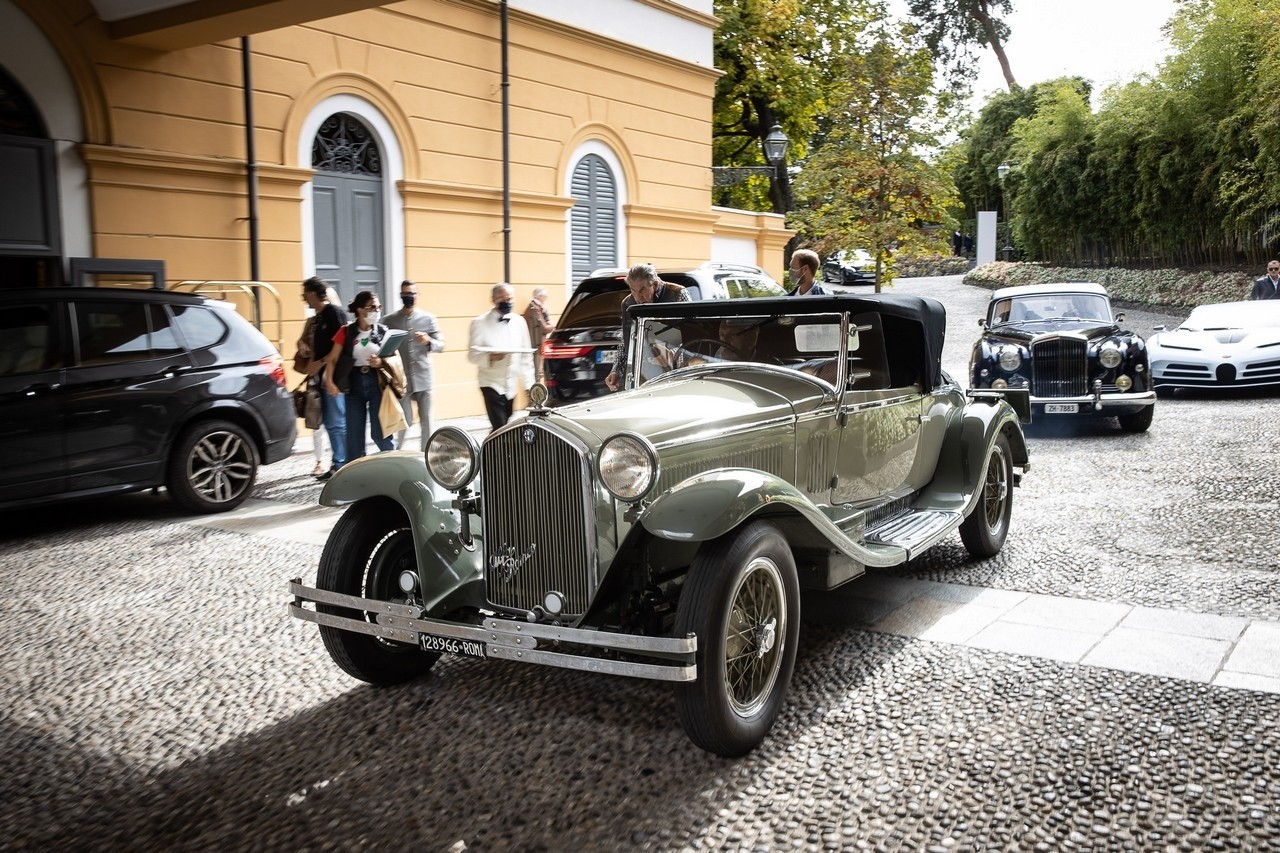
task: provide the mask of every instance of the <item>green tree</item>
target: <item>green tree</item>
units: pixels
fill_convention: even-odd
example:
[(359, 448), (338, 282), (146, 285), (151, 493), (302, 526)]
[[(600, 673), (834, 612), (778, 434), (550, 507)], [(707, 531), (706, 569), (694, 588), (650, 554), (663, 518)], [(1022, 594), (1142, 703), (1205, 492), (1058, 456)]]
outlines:
[(892, 252), (932, 239), (923, 226), (946, 221), (946, 210), (954, 201), (954, 187), (947, 171), (925, 156), (936, 148), (939, 126), (951, 104), (935, 90), (933, 57), (925, 47), (912, 44), (910, 29), (893, 31), (882, 24), (860, 51), (845, 57), (841, 65), (843, 80), (828, 139), (805, 163), (796, 183), (803, 200), (792, 219), (821, 252), (861, 244), (877, 258), (876, 291), (892, 274)]
[(920, 33), (929, 49), (954, 82), (968, 80), (972, 74), (973, 47), (989, 47), (996, 56), (1010, 93), (1019, 88), (1003, 46), (1011, 32), (1000, 16), (1006, 16), (1014, 10), (1012, 0), (908, 0), (909, 13), (918, 24)]
[[(716, 33), (714, 51), (716, 67), (723, 72), (717, 83), (712, 128), (713, 162), (718, 166), (764, 166), (763, 142), (775, 124), (780, 125), (791, 141), (789, 160), (800, 160), (806, 155), (820, 118), (831, 108), (831, 93), (838, 82), (834, 69), (842, 57), (855, 52), (864, 27), (887, 14), (880, 0), (716, 0), (713, 9), (722, 22)], [(748, 209), (785, 213), (792, 205), (791, 177), (784, 168), (772, 174), (716, 191), (717, 204)]]

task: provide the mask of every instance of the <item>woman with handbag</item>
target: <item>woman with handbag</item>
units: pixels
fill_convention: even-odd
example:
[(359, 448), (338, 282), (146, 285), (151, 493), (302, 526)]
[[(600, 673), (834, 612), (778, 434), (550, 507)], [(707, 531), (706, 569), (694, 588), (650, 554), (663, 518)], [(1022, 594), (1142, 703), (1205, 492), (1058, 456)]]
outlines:
[(381, 371), (384, 361), (378, 354), (389, 328), (381, 323), (381, 303), (374, 291), (359, 291), (348, 308), (356, 320), (341, 328), (333, 338), (333, 347), (326, 359), (325, 389), (331, 396), (345, 395), (347, 448), (346, 462), (365, 456), (366, 440), (366, 424), (375, 444), (381, 452), (395, 449), (394, 439), (384, 434), (379, 415), (382, 394)]

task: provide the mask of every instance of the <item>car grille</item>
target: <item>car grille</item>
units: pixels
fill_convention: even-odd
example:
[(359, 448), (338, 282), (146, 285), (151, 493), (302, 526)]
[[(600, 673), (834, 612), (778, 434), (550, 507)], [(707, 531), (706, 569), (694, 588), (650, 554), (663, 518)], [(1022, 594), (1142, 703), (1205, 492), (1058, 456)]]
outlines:
[(528, 423), (495, 433), (484, 443), (481, 455), (482, 508), (487, 596), (494, 605), (528, 611), (543, 603), (547, 592), (555, 590), (565, 596), (565, 614), (582, 614), (586, 609), (596, 586), (595, 537), (589, 487), (590, 471), (585, 452), (555, 433), (533, 423)]
[(1031, 392), (1033, 396), (1047, 398), (1080, 396), (1088, 393), (1086, 342), (1080, 339), (1068, 338), (1055, 338), (1031, 344), (1033, 374)]

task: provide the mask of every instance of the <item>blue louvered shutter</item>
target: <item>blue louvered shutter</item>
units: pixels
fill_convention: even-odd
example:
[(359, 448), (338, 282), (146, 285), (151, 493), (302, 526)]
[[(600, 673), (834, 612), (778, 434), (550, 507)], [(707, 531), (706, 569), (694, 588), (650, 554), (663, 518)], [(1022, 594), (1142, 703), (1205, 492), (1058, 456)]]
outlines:
[(594, 154), (588, 154), (577, 163), (572, 176), (572, 193), (576, 203), (571, 211), (572, 247), (572, 276), (575, 283), (590, 275), (592, 270), (602, 267), (617, 266), (620, 262), (617, 256), (618, 239), (617, 230), (617, 191), (614, 177), (604, 159)]

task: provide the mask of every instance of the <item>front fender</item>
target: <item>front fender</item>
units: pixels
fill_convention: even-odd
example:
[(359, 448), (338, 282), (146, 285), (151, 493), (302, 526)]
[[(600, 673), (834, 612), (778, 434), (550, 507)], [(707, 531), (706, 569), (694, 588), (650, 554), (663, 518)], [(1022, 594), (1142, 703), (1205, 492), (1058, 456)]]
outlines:
[(947, 432), (933, 480), (916, 502), (916, 508), (960, 512), (966, 516), (980, 498), (988, 456), (998, 436), (1005, 435), (1009, 442), (1013, 466), (1025, 472), (1030, 467), (1027, 447), (1018, 415), (1006, 400), (994, 396), (974, 398), (966, 405), (958, 422), (951, 425)]
[(663, 539), (685, 542), (703, 542), (722, 536), (762, 510), (775, 509), (802, 517), (814, 531), (833, 547), (860, 564), (872, 566), (890, 566), (906, 560), (905, 553), (897, 546), (871, 545), (851, 539), (801, 492), (789, 483), (771, 474), (754, 469), (731, 468), (709, 472), (689, 478), (661, 496), (644, 510), (638, 521), (648, 533)]
[(318, 501), (324, 506), (340, 506), (368, 499), (387, 498), (398, 503), (408, 517), (415, 544), (421, 592), (429, 616), (443, 614), (461, 607), (484, 607), (485, 597), (480, 539), (476, 533), (481, 529), (479, 516), (469, 518), (472, 535), (467, 542), (462, 536), (460, 511), (454, 506), (455, 495), (437, 484), (427, 474), (424, 454), (404, 451), (376, 454), (345, 465), (326, 483)]

